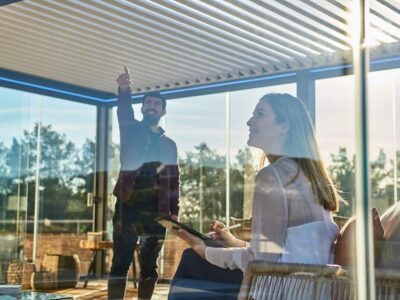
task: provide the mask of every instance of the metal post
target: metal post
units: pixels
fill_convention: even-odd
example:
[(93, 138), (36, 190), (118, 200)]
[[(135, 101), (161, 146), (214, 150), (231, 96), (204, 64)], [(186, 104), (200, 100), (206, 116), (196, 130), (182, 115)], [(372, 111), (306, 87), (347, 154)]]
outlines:
[(40, 109), (39, 120), (37, 124), (37, 134), (36, 157), (36, 163), (35, 182), (34, 215), (33, 236), (32, 255), (32, 259), (34, 263), (36, 259), (37, 242), (38, 230), (39, 222), (38, 223), (39, 214), (40, 190), (40, 171), (41, 149), (41, 134), (42, 104), (42, 100), (40, 100)]
[(226, 171), (225, 169), (226, 177), (226, 200), (225, 198), (226, 204), (226, 226), (230, 226), (230, 94), (228, 91), (226, 94)]
[(362, 0), (358, 1), (354, 1), (353, 14), (354, 26), (353, 39), (353, 56), (355, 87), (356, 119), (356, 176), (355, 180), (356, 190), (355, 209), (357, 219), (356, 226), (356, 243), (357, 247), (356, 264), (357, 295), (358, 299), (375, 299), (374, 261), (373, 260), (374, 255), (372, 227), (370, 207), (370, 185), (368, 147), (368, 107), (367, 82), (369, 58), (368, 53), (366, 29), (368, 25), (367, 19), (369, 11), (367, 1)]
[[(94, 194), (94, 225), (95, 231), (104, 231), (106, 227), (106, 220), (105, 216), (107, 207), (107, 191), (108, 169), (108, 161), (109, 143), (111, 140), (111, 132), (112, 128), (111, 123), (111, 108), (104, 106), (98, 106), (97, 109), (96, 144), (96, 155), (95, 176), (94, 183), (95, 181)], [(96, 257), (95, 268), (95, 273), (97, 277), (104, 273), (104, 252), (102, 252)]]

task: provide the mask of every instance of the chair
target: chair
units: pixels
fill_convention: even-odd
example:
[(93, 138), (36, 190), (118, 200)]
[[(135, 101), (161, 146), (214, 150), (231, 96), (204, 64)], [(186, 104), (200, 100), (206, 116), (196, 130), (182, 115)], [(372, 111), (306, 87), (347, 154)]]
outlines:
[[(355, 299), (354, 294), (354, 286), (352, 272), (337, 265), (316, 265), (294, 264), (271, 263), (260, 261), (252, 261), (247, 267), (240, 291), (238, 300), (273, 300), (282, 299), (305, 300), (316, 299), (320, 300), (331, 299)], [(387, 299), (398, 299), (400, 295), (400, 274), (399, 270), (382, 269), (376, 269), (375, 273), (376, 277), (376, 298), (384, 300)]]
[[(268, 300), (283, 299), (354, 299), (353, 272), (351, 268), (355, 260), (354, 254), (355, 218), (350, 218), (342, 227), (336, 246), (335, 257), (335, 263), (345, 265), (350, 267), (335, 265), (317, 265), (295, 264), (272, 263), (260, 261), (252, 261), (247, 267), (239, 295), (239, 300), (258, 299)], [(400, 203), (396, 203), (383, 214), (380, 219), (376, 209), (372, 209), (372, 218), (377, 266), (375, 270), (376, 294), (376, 299), (400, 299), (400, 260), (398, 255), (400, 247)]]

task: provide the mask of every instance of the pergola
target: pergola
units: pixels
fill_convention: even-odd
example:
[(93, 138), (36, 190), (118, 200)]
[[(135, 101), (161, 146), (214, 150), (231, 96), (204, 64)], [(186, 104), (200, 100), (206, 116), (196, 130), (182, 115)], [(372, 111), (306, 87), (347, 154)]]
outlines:
[[(293, 82), (297, 82), (297, 94), (306, 103), (315, 120), (315, 79), (330, 77), (353, 73), (353, 46), (358, 43), (357, 37), (361, 20), (355, 18), (358, 12), (354, 5), (369, 6), (367, 41), (361, 46), (369, 46), (370, 71), (400, 67), (400, 2), (396, 0), (378, 0), (362, 1), (340, 0), (252, 0), (223, 1), (219, 0), (125, 0), (107, 1), (85, 0), (78, 1), (26, 0), (22, 1), (3, 1), (0, 10), (0, 86), (52, 96), (97, 106), (97, 195), (101, 200), (105, 195), (107, 180), (106, 163), (109, 134), (108, 129), (111, 107), (116, 105), (115, 79), (125, 65), (130, 68), (134, 79), (133, 103), (139, 101), (144, 92), (158, 91), (170, 99), (196, 95)], [(99, 200), (97, 212), (100, 217), (104, 210)], [(102, 219), (98, 218), (97, 228), (103, 228)]]
[[(23, 1), (4, 1), (10, 5), (2, 6), (0, 12), (0, 32), (2, 40), (0, 70), (0, 85), (98, 105), (115, 105), (115, 78), (122, 70), (123, 65), (130, 67), (134, 80), (134, 91), (137, 95), (147, 91), (162, 91), (169, 99), (196, 93), (209, 93), (216, 89), (228, 90), (237, 88), (237, 83), (263, 85), (265, 80), (294, 77), (299, 73), (314, 76), (332, 69), (352, 67), (352, 30), (356, 27), (351, 0), (285, 0), (248, 0), (228, 1), (212, 0), (196, 1), (192, 0), (162, 1), (135, 0), (125, 1), (98, 1), (92, 0), (72, 1), (27, 0)], [(400, 49), (400, 3), (395, 0), (370, 0), (370, 24), (369, 41), (371, 59), (377, 66), (389, 61), (392, 68)]]

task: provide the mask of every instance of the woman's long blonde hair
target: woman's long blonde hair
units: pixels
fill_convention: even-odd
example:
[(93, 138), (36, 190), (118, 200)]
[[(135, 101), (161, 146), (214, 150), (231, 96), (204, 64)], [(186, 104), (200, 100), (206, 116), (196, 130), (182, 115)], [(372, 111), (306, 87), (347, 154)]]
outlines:
[(326, 209), (332, 211), (338, 211), (339, 205), (340, 197), (334, 184), (331, 178), (327, 172), (323, 164), (316, 140), (313, 126), (306, 108), (303, 102), (297, 98), (288, 94), (273, 93), (267, 94), (260, 99), (260, 101), (267, 101), (271, 107), (276, 116), (276, 123), (281, 124), (287, 122), (288, 130), (285, 142), (283, 146), (283, 155), (290, 157), (295, 160), (301, 170), (310, 181), (316, 200)]

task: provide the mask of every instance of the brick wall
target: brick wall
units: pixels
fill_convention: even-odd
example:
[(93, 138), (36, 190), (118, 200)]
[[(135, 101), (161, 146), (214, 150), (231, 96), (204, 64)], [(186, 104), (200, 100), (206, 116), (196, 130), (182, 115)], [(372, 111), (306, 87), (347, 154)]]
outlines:
[[(87, 250), (79, 249), (79, 241), (86, 239), (86, 234), (58, 234), (44, 233), (38, 235), (37, 246), (38, 244), (35, 264), (38, 269), (45, 254), (48, 253), (68, 255), (73, 254), (78, 254), (80, 261), (80, 271), (81, 275), (86, 274), (90, 263), (92, 252)], [(159, 267), (160, 279), (171, 279), (175, 272), (183, 250), (187, 248), (187, 244), (177, 237), (171, 234), (168, 234), (164, 244), (164, 250), (160, 258), (160, 262), (163, 262), (163, 265)], [(32, 258), (32, 248), (33, 238), (32, 234), (27, 234), (23, 243), (26, 259), (31, 260)], [(107, 250), (105, 259), (107, 273), (110, 267), (112, 258), (112, 250)], [(130, 269), (129, 276), (132, 276)], [(139, 267), (137, 263), (137, 271)]]
[[(46, 253), (53, 254), (61, 254), (65, 255), (78, 254), (80, 261), (80, 274), (86, 274), (88, 269), (91, 257), (91, 251), (79, 249), (79, 244), (80, 240), (86, 239), (86, 234), (58, 234), (44, 233), (38, 235), (37, 244), (36, 260), (35, 262), (36, 268), (39, 268), (43, 258)], [(27, 234), (23, 244), (24, 246), (26, 259), (31, 260), (32, 258), (33, 234)]]

